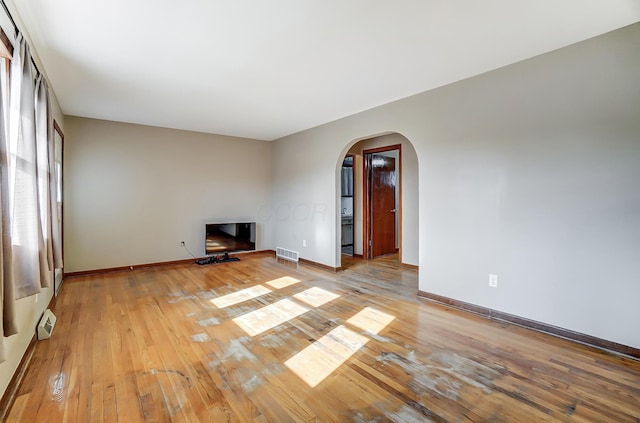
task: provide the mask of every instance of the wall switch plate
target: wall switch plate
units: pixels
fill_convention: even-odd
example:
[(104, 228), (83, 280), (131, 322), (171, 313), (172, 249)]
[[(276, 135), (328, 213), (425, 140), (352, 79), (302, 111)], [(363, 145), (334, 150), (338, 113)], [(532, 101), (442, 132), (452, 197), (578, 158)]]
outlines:
[(303, 240), (302, 242), (302, 246), (305, 247), (306, 247), (307, 243), (306, 245), (306, 240)]
[(489, 277), (489, 287), (496, 288), (497, 288), (498, 284), (498, 276), (494, 274), (490, 274)]

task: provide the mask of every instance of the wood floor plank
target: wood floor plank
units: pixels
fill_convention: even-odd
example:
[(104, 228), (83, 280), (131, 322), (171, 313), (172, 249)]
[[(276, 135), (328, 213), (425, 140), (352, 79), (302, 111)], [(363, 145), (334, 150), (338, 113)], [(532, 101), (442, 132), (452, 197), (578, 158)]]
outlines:
[(186, 264), (84, 276), (66, 281), (54, 306), (58, 320), (52, 339), (38, 343), (7, 421), (52, 422), (371, 422), (463, 421), (468, 422), (640, 422), (640, 362), (567, 341), (417, 299), (417, 271), (400, 267), (395, 256), (370, 261), (344, 258), (345, 271), (333, 273), (310, 266), (281, 261), (268, 254), (255, 254), (236, 262), (207, 266)]

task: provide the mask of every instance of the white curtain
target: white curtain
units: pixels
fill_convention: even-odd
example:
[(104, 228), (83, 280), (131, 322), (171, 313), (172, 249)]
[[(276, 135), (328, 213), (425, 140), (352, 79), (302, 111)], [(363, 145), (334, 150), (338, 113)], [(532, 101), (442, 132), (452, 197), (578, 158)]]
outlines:
[[(54, 267), (62, 268), (61, 237), (58, 224), (57, 187), (55, 176), (55, 157), (53, 123), (47, 82), (41, 74), (34, 80), (29, 47), (21, 34), (17, 33), (11, 64), (9, 88), (4, 85), (4, 76), (0, 82), (0, 282), (1, 330), (4, 337), (18, 333), (15, 318), (15, 299), (37, 294), (42, 287), (49, 287)], [(0, 341), (0, 361), (4, 360), (3, 345)], [(5, 65), (4, 59), (0, 59), (0, 67)], [(6, 111), (7, 97), (9, 106)]]
[(58, 206), (58, 187), (56, 175), (55, 146), (55, 138), (51, 103), (49, 95), (48, 84), (41, 74), (36, 83), (36, 120), (38, 140), (46, 143), (46, 149), (43, 149), (43, 153), (46, 152), (46, 156), (41, 159), (47, 166), (48, 187), (43, 187), (43, 192), (47, 192), (48, 196), (48, 202), (44, 203), (46, 207), (45, 211), (46, 219), (46, 225), (43, 225), (44, 229), (44, 236), (47, 250), (48, 270), (59, 269), (63, 268), (62, 251), (62, 236), (60, 232)]
[(9, 160), (11, 199), (11, 235), (13, 247), (14, 281), (17, 299), (39, 293), (42, 286), (49, 286), (50, 275), (43, 233), (43, 209), (48, 209), (48, 194), (49, 189), (47, 164), (42, 162), (43, 157), (48, 160), (46, 140), (37, 139), (36, 134), (35, 88), (29, 48), (21, 33), (17, 34), (11, 67), (9, 139), (10, 145), (10, 155)]
[(42, 286), (48, 286), (54, 265), (53, 228), (57, 228), (57, 219), (53, 225), (51, 208), (52, 198), (55, 205), (55, 190), (52, 195), (51, 188), (52, 173), (55, 168), (55, 163), (49, 161), (54, 149), (53, 123), (48, 92), (48, 85), (43, 75), (39, 74), (36, 80), (35, 97), (36, 147), (37, 177), (38, 184), (39, 212), (41, 228), (40, 245), (40, 256), (41, 278), (46, 275)]

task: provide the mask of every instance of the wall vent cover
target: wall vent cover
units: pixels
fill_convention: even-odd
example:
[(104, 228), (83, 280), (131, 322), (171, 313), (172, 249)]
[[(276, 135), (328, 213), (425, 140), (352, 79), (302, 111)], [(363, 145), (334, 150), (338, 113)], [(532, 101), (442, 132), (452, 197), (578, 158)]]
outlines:
[(283, 259), (295, 262), (299, 262), (299, 253), (295, 251), (287, 249), (280, 247), (276, 247), (276, 256)]
[(38, 324), (37, 329), (37, 334), (38, 340), (48, 339), (50, 338), (57, 319), (55, 315), (51, 311), (49, 308), (44, 313)]

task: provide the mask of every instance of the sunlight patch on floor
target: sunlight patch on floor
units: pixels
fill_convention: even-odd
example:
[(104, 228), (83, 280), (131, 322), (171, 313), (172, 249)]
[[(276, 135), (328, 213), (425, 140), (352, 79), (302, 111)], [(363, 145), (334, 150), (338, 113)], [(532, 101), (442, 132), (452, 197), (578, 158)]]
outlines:
[(253, 287), (244, 289), (230, 294), (225, 295), (221, 297), (210, 300), (215, 306), (219, 308), (223, 308), (243, 302), (272, 292), (271, 290), (261, 285), (258, 285)]
[[(297, 375), (311, 387), (315, 387), (347, 360), (370, 340), (366, 337), (351, 330), (344, 325), (340, 325), (312, 344), (286, 361), (285, 365)], [(346, 321), (352, 325), (375, 336), (396, 318), (393, 316), (371, 307), (366, 307)], [(315, 291), (307, 296), (311, 297), (315, 295), (321, 296), (321, 292)], [(339, 296), (317, 288), (336, 298)]]
[(300, 280), (289, 276), (284, 276), (267, 282), (265, 283), (275, 289), (280, 289), (300, 282)]
[(275, 327), (307, 312), (309, 309), (300, 305), (293, 301), (288, 299), (282, 299), (282, 300), (238, 317), (234, 318), (233, 321), (251, 336), (255, 336), (259, 334)]
[(349, 319), (347, 322), (348, 323), (372, 334), (377, 334), (396, 318), (395, 317), (374, 308), (366, 307), (365, 308)]
[(315, 387), (334, 371), (363, 346), (368, 342), (368, 338), (357, 333), (347, 328), (343, 325), (340, 325), (315, 342), (304, 349), (285, 362), (285, 365), (297, 375), (311, 387)]
[(293, 295), (294, 298), (309, 305), (313, 307), (319, 307), (335, 299), (340, 297), (340, 295), (330, 292), (318, 287), (313, 287), (308, 289), (297, 294)]

